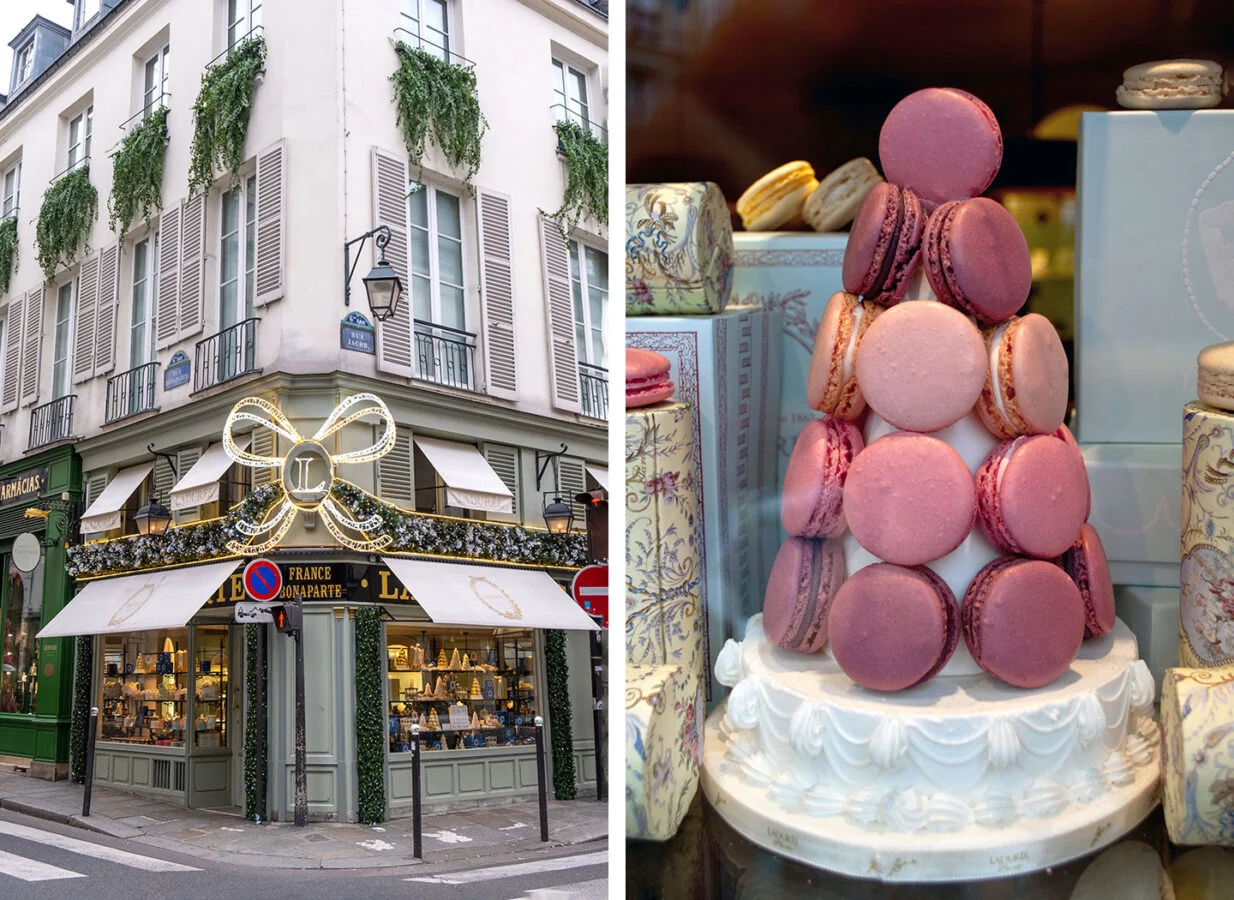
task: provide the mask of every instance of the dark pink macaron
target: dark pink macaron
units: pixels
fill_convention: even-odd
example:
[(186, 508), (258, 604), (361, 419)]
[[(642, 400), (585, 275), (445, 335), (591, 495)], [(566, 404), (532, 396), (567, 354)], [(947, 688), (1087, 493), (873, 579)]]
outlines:
[(848, 524), (855, 538), (866, 550), (883, 560), (905, 566), (918, 565), (938, 559), (957, 548), (971, 531), (975, 515), (976, 490), (972, 475), (960, 455), (944, 441), (928, 435), (896, 431), (870, 443), (854, 460), (845, 483), (843, 503)]
[(784, 529), (790, 535), (801, 537), (838, 537), (848, 528), (843, 505), (844, 487), (853, 460), (865, 445), (860, 429), (852, 423), (831, 417), (824, 417), (808, 422), (799, 435), (786, 471), (781, 500), (781, 518)]
[(783, 649), (812, 654), (821, 650), (828, 640), (828, 615), (832, 600), (845, 578), (845, 560), (840, 542), (790, 537), (781, 547), (773, 564), (766, 591), (763, 610), (763, 627), (768, 639)]
[(961, 620), (963, 636), (972, 657), (982, 669), (994, 677), (1016, 687), (1037, 688), (1051, 683), (1068, 669), (1082, 643), (1085, 627), (1084, 605), (1077, 587), (1060, 567), (1047, 561), (1005, 557), (993, 561), (981, 569), (969, 585), (963, 601)]
[[(1062, 425), (1054, 432), (1053, 436), (1065, 442), (1072, 451), (1082, 460), (1083, 456), (1077, 441), (1072, 433), (1066, 425)], [(1086, 505), (1084, 519), (1086, 523), (1089, 519), (1091, 514), (1091, 487)]]
[(994, 180), (1002, 161), (1003, 141), (997, 118), (986, 104), (968, 92), (953, 88), (927, 88), (905, 96), (889, 113), (880, 131), (879, 150), (883, 173), (889, 182), (911, 188), (926, 202), (937, 205), (952, 200), (971, 198), (983, 193)]
[(1089, 503), (1089, 484), (1083, 459), (1065, 442), (1051, 435), (1035, 435), (1002, 442), (994, 448), (984, 460), (976, 475), (978, 521), (987, 538), (1002, 552), (1048, 559), (1059, 557), (1075, 542), (1084, 523)]
[(666, 400), (673, 394), (674, 386), (669, 377), (670, 361), (662, 355), (645, 349), (626, 348), (626, 407), (629, 409), (642, 407)]
[(831, 651), (843, 671), (856, 683), (877, 691), (898, 691), (923, 683), (941, 671), (955, 651), (960, 637), (959, 612), (953, 593), (939, 576), (926, 567), (905, 567), (884, 563), (864, 567), (847, 579), (835, 594), (829, 617)]
[(1106, 555), (1096, 529), (1086, 522), (1076, 541), (1063, 557), (1062, 566), (1080, 591), (1085, 611), (1085, 637), (1099, 637), (1113, 630), (1116, 618), (1114, 589)]
[(924, 262), (926, 276), (938, 299), (974, 317), (982, 324), (996, 324), (1014, 315), (1027, 300), (1033, 282), (1028, 244), (1017, 222), (1002, 205), (985, 197), (942, 203), (930, 216), (924, 238)]
[(878, 304), (890, 307), (903, 299), (911, 276), (920, 264), (922, 247), (927, 217), (919, 199), (913, 191), (887, 183), (879, 183), (870, 191), (859, 210), (850, 231), (842, 267), (842, 282), (846, 291)]

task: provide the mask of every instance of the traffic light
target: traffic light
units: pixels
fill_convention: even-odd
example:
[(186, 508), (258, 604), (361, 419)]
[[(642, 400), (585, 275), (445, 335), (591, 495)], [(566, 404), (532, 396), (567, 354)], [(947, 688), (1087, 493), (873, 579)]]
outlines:
[(298, 601), (287, 601), (273, 607), (271, 611), (276, 628), (280, 633), (289, 634), (300, 632), (302, 625), (302, 614), (301, 607)]

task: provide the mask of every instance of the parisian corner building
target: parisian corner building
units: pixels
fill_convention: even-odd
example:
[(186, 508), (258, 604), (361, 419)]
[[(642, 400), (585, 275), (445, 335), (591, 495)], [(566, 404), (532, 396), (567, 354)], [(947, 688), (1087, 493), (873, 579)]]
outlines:
[[(16, 37), (13, 70), (0, 113), (0, 389), (0, 638), (0, 761), (43, 779), (82, 778), (94, 707), (94, 782), (196, 808), (234, 808), (261, 819), (291, 820), (295, 801), (294, 642), (271, 626), (237, 622), (246, 565), (258, 555), (276, 564), (283, 600), (302, 599), (309, 819), (367, 822), (407, 814), (412, 802), (412, 730), (419, 729), (425, 811), (535, 798), (537, 790), (535, 719), (543, 718), (550, 797), (596, 796), (592, 620), (569, 595), (575, 573), (603, 557), (599, 511), (607, 503), (607, 212), (560, 216), (568, 175), (561, 122), (602, 144), (607, 113), (607, 4), (563, 0), (380, 0), (358, 11), (321, 0), (109, 0), (71, 31), (38, 17)], [(428, 75), (467, 90), (480, 115), (443, 140), (439, 122), (416, 144), (424, 111), (399, 105), (409, 79)], [(252, 82), (247, 120), (201, 131), (221, 77)], [(162, 179), (141, 181), (162, 150)], [(391, 274), (402, 289), (390, 315)]]

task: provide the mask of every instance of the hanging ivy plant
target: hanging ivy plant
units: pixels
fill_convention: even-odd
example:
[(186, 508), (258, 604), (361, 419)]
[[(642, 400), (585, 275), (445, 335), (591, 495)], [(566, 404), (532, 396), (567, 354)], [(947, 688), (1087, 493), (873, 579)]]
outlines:
[(167, 142), (167, 108), (161, 108), (130, 129), (119, 146), (111, 155), (113, 162), (113, 188), (108, 202), (109, 224), (112, 231), (120, 235), (125, 233), (139, 212), (148, 226), (153, 215), (162, 209), (162, 196), (161, 191)]
[(0, 222), (0, 295), (8, 292), (11, 282), (11, 278), (16, 269), (18, 260), (17, 225), (16, 215), (14, 215)]
[(52, 278), (59, 269), (71, 265), (75, 260), (78, 250), (86, 244), (98, 211), (98, 193), (89, 178), (89, 166), (81, 166), (60, 178), (45, 192), (36, 227), (36, 249), (39, 265), (48, 279)]
[(246, 39), (237, 45), (227, 59), (208, 69), (203, 76), (198, 96), (193, 106), (194, 127), (190, 151), (189, 192), (196, 193), (209, 187), (213, 181), (216, 168), (235, 178), (244, 160), (244, 148), (255, 92), (255, 77), (264, 66), (267, 50), (264, 39), (259, 36)]
[(430, 132), (434, 143), (440, 147), (448, 163), (456, 170), (465, 169), (464, 181), (468, 184), (480, 165), (482, 139), (489, 126), (480, 108), (476, 75), (471, 66), (449, 63), (420, 48), (413, 48), (400, 41), (394, 46), (400, 64), (390, 79), (393, 84), (397, 119), (412, 165), (421, 170)]
[(608, 147), (595, 138), (590, 129), (572, 121), (559, 121), (553, 126), (558, 138), (558, 151), (564, 158), (567, 174), (567, 182), (561, 207), (554, 213), (543, 213), (555, 221), (566, 239), (582, 217), (589, 215), (606, 227), (608, 223)]

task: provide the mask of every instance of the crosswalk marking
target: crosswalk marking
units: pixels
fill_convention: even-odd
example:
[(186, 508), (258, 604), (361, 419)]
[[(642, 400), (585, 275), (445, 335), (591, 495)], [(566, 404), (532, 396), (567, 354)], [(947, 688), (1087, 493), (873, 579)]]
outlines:
[(0, 833), (32, 841), (82, 855), (150, 872), (178, 872), (201, 871), (196, 868), (169, 861), (141, 855), (82, 840), (5, 821), (0, 821)]
[(436, 884), (459, 885), (470, 884), (504, 878), (597, 865), (606, 865), (608, 857), (607, 850), (574, 856), (548, 859), (468, 871), (453, 872), (440, 875), (405, 878), (404, 881)]
[(4, 851), (0, 851), (0, 875), (12, 876), (27, 882), (33, 882), (85, 877), (84, 875), (65, 869), (12, 854)]

